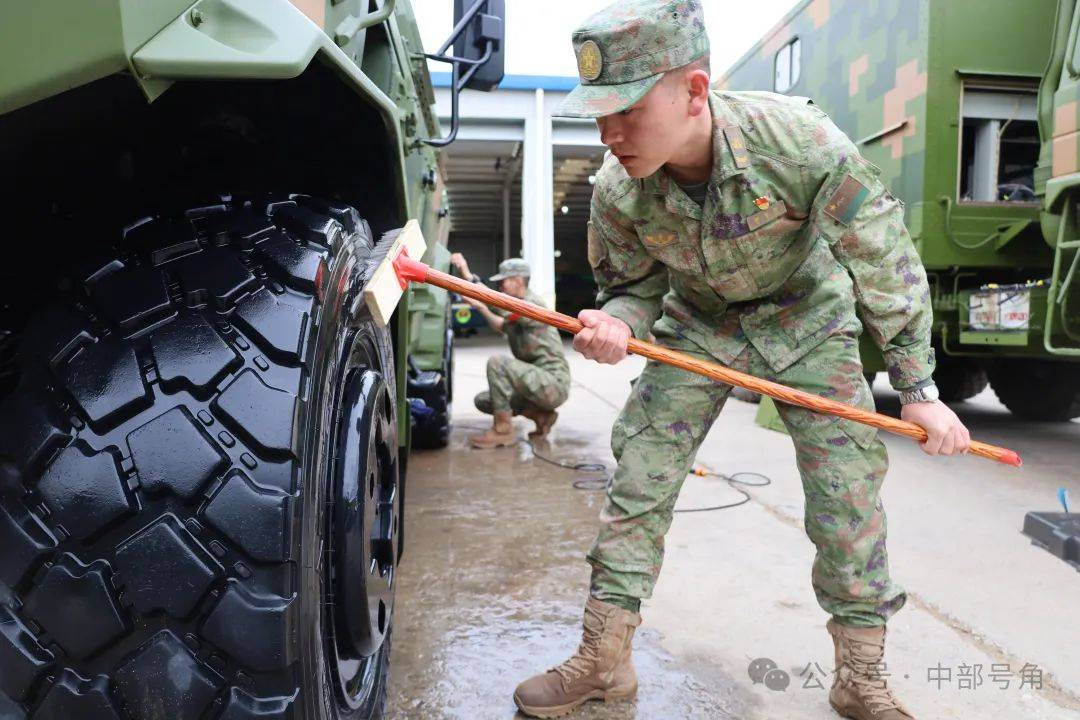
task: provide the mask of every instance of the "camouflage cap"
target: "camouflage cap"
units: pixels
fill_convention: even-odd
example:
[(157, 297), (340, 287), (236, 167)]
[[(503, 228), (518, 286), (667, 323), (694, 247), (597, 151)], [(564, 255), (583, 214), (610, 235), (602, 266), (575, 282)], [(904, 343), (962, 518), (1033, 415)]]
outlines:
[(501, 262), (498, 268), (498, 273), (488, 278), (492, 282), (497, 282), (512, 277), (530, 277), (530, 269), (527, 261), (521, 258), (511, 258)]
[(593, 118), (622, 111), (642, 98), (667, 71), (686, 65), (709, 52), (701, 0), (620, 0), (591, 17), (573, 33), (572, 38), (581, 82), (563, 101), (553, 114), (557, 116)]

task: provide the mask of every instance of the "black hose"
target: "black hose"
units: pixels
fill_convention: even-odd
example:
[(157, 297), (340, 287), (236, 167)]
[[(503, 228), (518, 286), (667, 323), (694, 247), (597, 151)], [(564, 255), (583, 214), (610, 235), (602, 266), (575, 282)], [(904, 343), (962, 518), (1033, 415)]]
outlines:
[[(738, 472), (731, 475), (710, 472), (695, 468), (691, 474), (701, 477), (714, 477), (726, 481), (732, 489), (743, 495), (743, 499), (737, 502), (696, 508), (676, 509), (674, 513), (686, 513), (707, 512), (738, 507), (750, 501), (752, 496), (738, 485), (749, 487), (763, 487), (771, 484), (771, 479), (764, 474), (753, 472)], [(567, 463), (548, 457), (537, 451), (536, 447), (530, 440), (519, 440), (529, 446), (534, 456), (542, 461), (561, 468), (577, 472), (604, 473), (604, 478), (574, 480), (572, 484), (574, 488), (581, 490), (606, 490), (610, 485), (612, 477), (603, 463), (593, 462)], [(737, 479), (751, 476), (761, 479), (757, 482)]]
[[(771, 484), (771, 479), (763, 474), (754, 472), (738, 472), (731, 475), (726, 475), (719, 473), (713, 473), (695, 469), (692, 474), (702, 477), (715, 477), (726, 481), (732, 489), (743, 495), (743, 499), (733, 503), (696, 508), (678, 509), (674, 510), (675, 513), (684, 513), (705, 512), (732, 508), (745, 504), (751, 500), (751, 494), (736, 485), (742, 485), (750, 487), (763, 487)], [(752, 476), (760, 478), (763, 482), (750, 482), (736, 479), (741, 476)]]
[(610, 485), (611, 479), (604, 464), (595, 462), (567, 463), (550, 458), (537, 451), (536, 447), (530, 440), (519, 440), (530, 447), (534, 456), (543, 461), (561, 468), (578, 472), (595, 473), (605, 473), (603, 478), (581, 479), (573, 481), (573, 487), (580, 490), (604, 490)]

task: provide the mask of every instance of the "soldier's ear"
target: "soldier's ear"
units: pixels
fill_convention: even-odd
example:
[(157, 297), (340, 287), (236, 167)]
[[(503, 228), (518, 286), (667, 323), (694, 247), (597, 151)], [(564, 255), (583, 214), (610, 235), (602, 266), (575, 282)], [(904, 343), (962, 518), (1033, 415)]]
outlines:
[(684, 79), (685, 86), (690, 100), (690, 115), (696, 117), (708, 107), (708, 99), (710, 90), (708, 73), (701, 69), (693, 69), (687, 73)]

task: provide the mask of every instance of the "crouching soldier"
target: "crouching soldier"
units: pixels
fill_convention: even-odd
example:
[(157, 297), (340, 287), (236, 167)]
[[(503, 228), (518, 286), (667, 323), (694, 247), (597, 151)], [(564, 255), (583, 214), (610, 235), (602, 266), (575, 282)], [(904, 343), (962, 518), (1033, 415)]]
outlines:
[[(493, 415), (493, 427), (484, 433), (471, 436), (470, 441), (475, 448), (492, 448), (514, 444), (516, 440), (511, 421), (513, 415), (522, 415), (532, 420), (537, 427), (528, 437), (535, 439), (545, 438), (558, 417), (555, 409), (567, 400), (570, 383), (569, 368), (558, 331), (552, 327), (498, 308), (490, 309), (482, 302), (466, 297), (467, 302), (482, 314), (491, 328), (506, 336), (513, 356), (496, 355), (489, 358), (486, 369), (489, 389), (478, 394), (473, 403), (482, 412)], [(526, 260), (511, 258), (500, 263), (498, 273), (489, 279), (501, 292), (543, 306), (543, 299), (528, 289), (530, 271)], [(455, 252), (450, 259), (464, 277), (479, 283), (479, 278), (471, 273), (463, 255)]]

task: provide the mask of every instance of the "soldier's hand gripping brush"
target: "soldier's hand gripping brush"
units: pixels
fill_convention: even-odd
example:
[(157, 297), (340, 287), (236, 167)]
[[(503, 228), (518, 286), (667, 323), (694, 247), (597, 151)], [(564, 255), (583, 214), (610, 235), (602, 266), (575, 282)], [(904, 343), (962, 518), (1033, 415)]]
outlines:
[[(422, 256), (427, 246), (416, 221), (410, 221), (404, 228), (389, 232), (382, 242), (393, 241), (380, 265), (374, 272), (364, 289), (365, 301), (372, 315), (378, 322), (386, 324), (409, 282), (419, 282), (437, 286), (575, 334), (584, 328), (578, 319), (527, 302), (436, 270), (415, 259)], [(628, 342), (628, 352), (771, 397), (779, 401), (807, 408), (818, 413), (838, 416), (923, 442), (927, 439), (927, 432), (916, 424), (815, 395), (695, 358), (646, 342), (631, 338)], [(969, 453), (1018, 467), (1022, 464), (1019, 455), (1012, 450), (972, 440)]]

